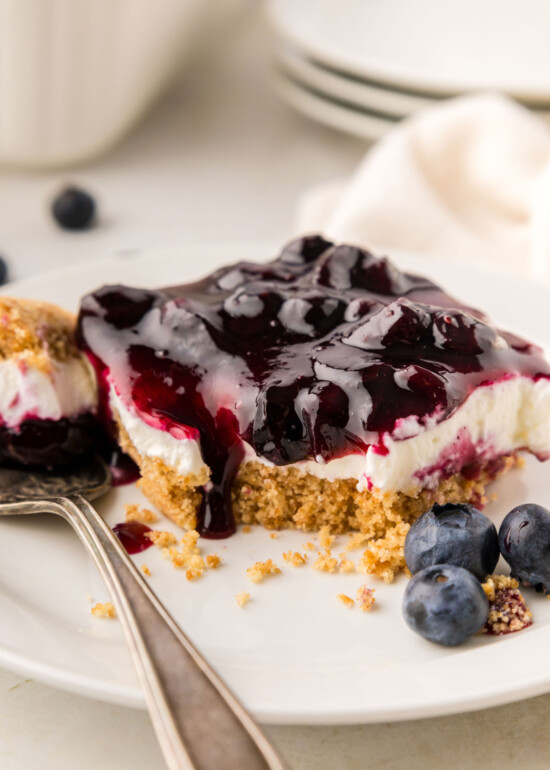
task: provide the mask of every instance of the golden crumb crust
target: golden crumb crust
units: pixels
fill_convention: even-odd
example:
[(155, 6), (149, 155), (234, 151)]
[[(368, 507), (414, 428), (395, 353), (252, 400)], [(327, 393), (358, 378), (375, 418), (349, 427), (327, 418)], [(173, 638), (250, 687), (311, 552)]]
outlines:
[(16, 357), (34, 367), (47, 370), (52, 359), (61, 363), (71, 358), (81, 356), (76, 344), (74, 335), (75, 327), (75, 317), (70, 313), (50, 303), (34, 300), (4, 297), (0, 297), (0, 360)]
[(517, 580), (509, 576), (503, 575), (488, 575), (482, 587), (489, 601), (489, 609), (487, 622), (482, 629), (482, 633), (493, 635), (502, 635), (519, 631), (532, 625), (533, 617), (519, 589), (519, 584)]
[[(269, 467), (254, 461), (242, 464), (232, 487), (232, 507), (236, 522), (244, 525), (243, 531), (252, 524), (259, 524), (270, 530), (293, 529), (319, 532), (321, 550), (311, 565), (321, 572), (352, 571), (355, 565), (342, 554), (340, 565), (329, 550), (336, 534), (355, 533), (347, 548), (365, 547), (365, 551), (357, 567), (357, 572), (373, 575), (390, 583), (397, 573), (405, 569), (403, 550), (404, 541), (411, 524), (435, 503), (470, 502), (479, 507), (487, 501), (486, 488), (489, 483), (521, 462), (515, 453), (494, 461), (473, 480), (460, 474), (444, 480), (434, 489), (425, 489), (415, 496), (396, 493), (376, 495), (366, 490), (358, 491), (356, 479), (327, 480), (286, 467)], [(183, 477), (157, 459), (141, 457), (118, 420), (119, 438), (122, 448), (138, 463), (142, 476), (139, 485), (144, 493), (165, 515), (184, 528), (192, 529), (196, 526), (198, 509), (202, 498), (199, 488), (208, 478)], [(284, 560), (297, 566), (297, 561), (289, 551)], [(308, 551), (310, 543), (303, 546)]]

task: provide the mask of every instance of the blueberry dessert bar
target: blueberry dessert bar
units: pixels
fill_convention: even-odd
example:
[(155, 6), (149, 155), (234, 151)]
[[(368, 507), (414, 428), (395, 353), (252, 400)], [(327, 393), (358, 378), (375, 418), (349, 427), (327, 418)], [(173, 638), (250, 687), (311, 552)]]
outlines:
[(179, 524), (216, 539), (232, 534), (238, 522), (261, 524), (268, 528), (330, 529), (334, 532), (358, 531), (373, 539), (386, 538), (387, 548), (401, 547), (408, 525), (435, 502), (460, 501), (483, 505), (487, 483), (516, 464), (520, 449), (546, 460), (550, 455), (550, 367), (539, 348), (510, 333), (497, 329), (483, 313), (467, 306), (425, 277), (402, 272), (388, 260), (352, 245), (330, 243), (318, 235), (290, 242), (271, 263), (242, 262), (220, 269), (196, 283), (154, 290), (108, 285), (83, 298), (78, 321), (77, 340), (98, 373), (101, 418), (114, 426), (120, 445), (140, 465), (142, 489), (159, 509)]

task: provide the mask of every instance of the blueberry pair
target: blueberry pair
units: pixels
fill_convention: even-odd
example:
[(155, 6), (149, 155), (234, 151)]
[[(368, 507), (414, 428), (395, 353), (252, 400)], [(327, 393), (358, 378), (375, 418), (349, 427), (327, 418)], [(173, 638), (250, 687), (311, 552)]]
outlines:
[(413, 576), (405, 592), (403, 607), (405, 619), (411, 628), (429, 640), (449, 646), (459, 644), (481, 628), (487, 619), (488, 602), (479, 581), (494, 571), (501, 553), (510, 566), (512, 575), (527, 585), (533, 585), (539, 590), (550, 591), (550, 512), (538, 505), (527, 504), (516, 508), (506, 516), (497, 535), (496, 528), (486, 516), (472, 506), (464, 504), (449, 504), (442, 506), (435, 504), (432, 509), (419, 518), (412, 526), (405, 543), (405, 560)]
[(479, 582), (494, 570), (500, 556), (496, 527), (486, 516), (469, 504), (435, 505), (412, 525), (405, 542), (405, 560), (413, 576), (405, 592), (403, 607), (404, 619), (414, 631), (431, 641), (448, 646), (459, 644), (478, 631), (486, 622), (488, 614), (488, 600)]

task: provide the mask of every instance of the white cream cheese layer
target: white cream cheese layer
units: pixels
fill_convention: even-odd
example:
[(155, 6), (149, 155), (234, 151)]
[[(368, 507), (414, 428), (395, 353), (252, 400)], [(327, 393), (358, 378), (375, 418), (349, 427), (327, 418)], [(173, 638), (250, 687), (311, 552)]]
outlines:
[[(330, 481), (338, 479), (356, 479), (359, 489), (370, 489), (374, 491), (412, 493), (419, 488), (437, 485), (444, 464), (448, 467), (455, 462), (460, 467), (462, 459), (469, 449), (482, 458), (490, 459), (521, 448), (527, 449), (540, 456), (550, 455), (550, 380), (535, 381), (520, 376), (488, 386), (478, 387), (459, 409), (449, 418), (438, 423), (434, 419), (429, 427), (421, 426), (416, 418), (409, 418), (401, 423), (397, 432), (399, 439), (386, 436), (383, 442), (387, 451), (384, 455), (370, 446), (365, 454), (353, 454), (327, 462), (305, 461), (288, 466)], [(206, 468), (202, 459), (198, 442), (191, 438), (177, 439), (165, 431), (150, 426), (125, 406), (112, 388), (111, 402), (135, 447), (142, 456), (157, 457), (182, 474), (198, 474)], [(252, 447), (245, 443), (245, 462), (256, 461), (268, 466), (274, 465), (255, 453)]]
[[(534, 381), (526, 377), (516, 377), (493, 385), (478, 387), (453, 415), (434, 426), (407, 439), (397, 440), (387, 437), (384, 443), (388, 451), (387, 455), (377, 454), (369, 450), (366, 455), (365, 480), (382, 491), (396, 491), (410, 493), (420, 487), (434, 487), (441, 477), (441, 469), (437, 467), (443, 457), (446, 463), (452, 463), (455, 455), (458, 462), (468, 446), (476, 447), (479, 457), (489, 459), (523, 448), (541, 456), (550, 455), (550, 380)], [(412, 433), (415, 427), (411, 425), (407, 428)], [(408, 426), (402, 425), (404, 432)]]
[(203, 461), (198, 442), (192, 438), (176, 438), (167, 431), (150, 426), (136, 413), (128, 409), (111, 384), (109, 396), (110, 405), (113, 412), (117, 414), (132, 443), (141, 456), (159, 459), (182, 475), (202, 475), (209, 470)]
[(25, 359), (10, 359), (0, 362), (0, 418), (6, 427), (15, 427), (28, 417), (42, 419), (57, 420), (66, 417), (75, 417), (86, 412), (95, 411), (97, 404), (97, 386), (94, 371), (85, 356), (77, 356), (62, 362), (51, 360), (51, 366), (47, 371), (28, 365)]

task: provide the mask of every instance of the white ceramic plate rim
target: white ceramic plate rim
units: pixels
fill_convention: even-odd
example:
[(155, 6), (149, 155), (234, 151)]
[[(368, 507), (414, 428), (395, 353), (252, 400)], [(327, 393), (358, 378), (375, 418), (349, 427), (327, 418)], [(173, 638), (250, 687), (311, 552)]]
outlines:
[(360, 55), (326, 37), (317, 36), (314, 29), (294, 25), (291, 15), (287, 16), (285, 3), (281, 4), (276, 0), (271, 0), (267, 5), (267, 19), (274, 32), (281, 40), (289, 42), (320, 63), (354, 77), (358, 77), (400, 90), (437, 97), (449, 97), (472, 91), (479, 91), (499, 89), (518, 99), (543, 106), (550, 104), (550, 89), (546, 87), (522, 88), (507, 88), (482, 79), (453, 77), (443, 75), (433, 69), (428, 77), (421, 67), (417, 69), (413, 66), (381, 60), (372, 55)]
[[(297, 671), (290, 666), (266, 668), (223, 660), (217, 667), (261, 721), (274, 723), (323, 724), (375, 722), (432, 716), (497, 705), (550, 691), (550, 672), (543, 664), (550, 634), (550, 622), (542, 622), (523, 634), (459, 650), (452, 654), (439, 650), (436, 658), (430, 661), (432, 681), (420, 681), (406, 700), (362, 700), (371, 683), (368, 655), (364, 666), (351, 666), (344, 660), (326, 671), (312, 660), (311, 665)], [(191, 270), (194, 274), (210, 269), (212, 261), (223, 255), (222, 261), (272, 254), (276, 251), (268, 245), (225, 245), (185, 248), (172, 253), (142, 255), (131, 259), (113, 258), (76, 266), (9, 285), (2, 293), (47, 298), (53, 287), (68, 286), (89, 288), (114, 274), (115, 280), (133, 264), (158, 275), (158, 265), (164, 265), (177, 254), (178, 259), (193, 258)], [(17, 672), (72, 691), (126, 705), (143, 707), (143, 700), (136, 682), (116, 683), (98, 676), (94, 667), (81, 671), (70, 670), (63, 664), (52, 665), (39, 638), (28, 640), (30, 653), (22, 654), (5, 643), (6, 624), (0, 625), (0, 664)], [(542, 319), (546, 301), (545, 289), (524, 281), (469, 268), (462, 268), (400, 253), (397, 260), (404, 266), (447, 276), (447, 284), (466, 270), (468, 281), (475, 281), (478, 287), (493, 285), (493, 291), (501, 289), (526, 291), (530, 294), (515, 307), (519, 309), (517, 331), (532, 336), (538, 330), (537, 315)], [(506, 679), (484, 680), (486, 665), (506, 661), (513, 657), (521, 661), (521, 666)], [(5, 622), (18, 623), (19, 603), (0, 586), (0, 610)], [(73, 645), (79, 641), (73, 632), (55, 621), (49, 621), (49, 633), (56, 632), (63, 644)], [(121, 639), (99, 639), (93, 641), (97, 648), (125, 653)], [(280, 589), (274, 580), (263, 599), (267, 608)], [(400, 677), (411, 666), (393, 668), (394, 679), (399, 689)], [(288, 693), (284, 688), (271, 697), (271, 693), (281, 679), (290, 683)], [(497, 322), (509, 311), (504, 301), (497, 308)], [(389, 586), (386, 597), (400, 595), (400, 586)], [(425, 643), (411, 636), (409, 643), (425, 650)], [(536, 607), (543, 614), (549, 603), (543, 599)], [(260, 530), (251, 535), (259, 542), (266, 533)], [(43, 627), (46, 621), (35, 613), (34, 621)], [(337, 593), (330, 583), (332, 576), (327, 576), (330, 594)], [(282, 533), (292, 537), (306, 538), (298, 533)], [(371, 618), (376, 623), (384, 623), (383, 616)], [(446, 687), (451, 682), (457, 687)]]
[(284, 73), (280, 72), (273, 75), (274, 87), (281, 98), (289, 105), (304, 115), (313, 120), (334, 129), (345, 132), (370, 141), (375, 141), (381, 138), (392, 128), (397, 125), (398, 121), (381, 115), (373, 114), (333, 100), (329, 97), (313, 91), (291, 79)]
[(438, 103), (439, 99), (386, 88), (381, 84), (372, 84), (323, 67), (308, 57), (302, 55), (296, 50), (284, 45), (275, 46), (275, 56), (283, 70), (296, 80), (330, 98), (347, 102), (353, 106), (383, 113), (392, 118), (406, 116), (423, 108), (433, 106)]

